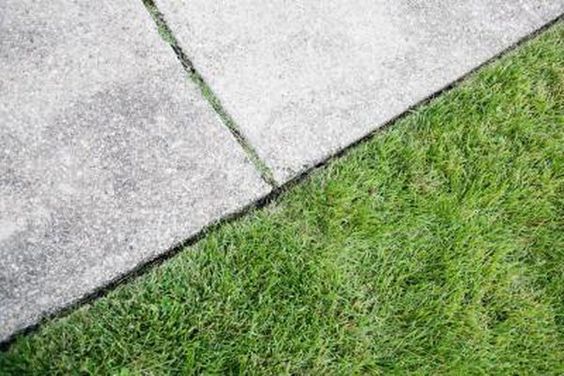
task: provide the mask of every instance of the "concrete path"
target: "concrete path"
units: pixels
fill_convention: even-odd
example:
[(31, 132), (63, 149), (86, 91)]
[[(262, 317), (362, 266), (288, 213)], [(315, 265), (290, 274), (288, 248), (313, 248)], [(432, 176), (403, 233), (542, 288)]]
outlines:
[(320, 0), (316, 1), (256, 0), (225, 1), (193, 0), (155, 0), (158, 6), (188, 56), (266, 163), (270, 166), (278, 182), (283, 183), (372, 131), (418, 102), (450, 83), (564, 12), (564, 0)]
[(229, 132), (187, 76), (172, 50), (161, 40), (150, 16), (140, 1), (87, 0), (76, 2), (63, 1), (1, 0), (0, 115), (0, 340), (35, 322), (43, 315), (70, 303), (185, 240), (211, 222), (243, 207), (269, 192), (269, 188), (261, 179)]
[(201, 230), (205, 226), (267, 195), (271, 189), (248, 158), (250, 147), (271, 170), (278, 183), (285, 182), (367, 134), (563, 13), (564, 0), (493, 0), (456, 1), (379, 0), (259, 1), (159, 0), (155, 1), (183, 50), (217, 96), (248, 144), (244, 150), (188, 77), (172, 50), (160, 37), (141, 0), (120, 1), (100, 0), (63, 1), (1, 0), (0, 5), (0, 341), (152, 259)]

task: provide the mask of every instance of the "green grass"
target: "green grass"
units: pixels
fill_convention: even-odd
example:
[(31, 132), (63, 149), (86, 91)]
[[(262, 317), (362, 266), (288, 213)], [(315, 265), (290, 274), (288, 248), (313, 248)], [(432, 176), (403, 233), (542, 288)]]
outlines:
[(109, 295), (43, 326), (37, 333), (20, 337), (0, 358), (0, 367), (6, 374), (85, 373), (101, 374), (224, 373), (292, 374), (564, 374), (564, 27), (562, 23), (480, 72), (455, 89), (433, 101), (315, 173), (267, 207), (213, 231), (194, 246), (137, 279), (114, 290)]

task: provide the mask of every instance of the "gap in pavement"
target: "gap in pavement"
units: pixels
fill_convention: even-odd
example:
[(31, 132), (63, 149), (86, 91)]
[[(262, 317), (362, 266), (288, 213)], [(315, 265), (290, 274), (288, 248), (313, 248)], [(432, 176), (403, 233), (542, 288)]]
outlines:
[(221, 104), (221, 102), (200, 74), (199, 74), (190, 60), (182, 50), (177, 40), (165, 20), (163, 15), (159, 10), (153, 0), (141, 0), (149, 13), (156, 24), (159, 34), (164, 41), (170, 45), (182, 65), (190, 78), (199, 88), (203, 96), (209, 103), (242, 148), (251, 162), (260, 174), (264, 181), (274, 188), (278, 187), (278, 184), (274, 178), (271, 170), (259, 156), (253, 147), (245, 137), (233, 119)]

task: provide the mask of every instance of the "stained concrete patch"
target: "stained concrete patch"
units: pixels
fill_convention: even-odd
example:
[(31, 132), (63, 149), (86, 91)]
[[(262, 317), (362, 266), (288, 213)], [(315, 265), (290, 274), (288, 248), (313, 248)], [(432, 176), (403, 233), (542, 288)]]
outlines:
[(205, 0), (155, 0), (186, 53), (263, 159), (270, 165), (277, 180), (283, 182), (358, 139), (492, 57), (563, 12), (564, 0), (476, 0), (472, 1), (416, 0), (373, 0), (273, 1), (251, 0), (212, 2)]
[(72, 302), (199, 231), (202, 227), (266, 194), (269, 190), (216, 115), (187, 78), (174, 54), (159, 38), (153, 23), (140, 1), (122, 2), (107, 0), (70, 2), (62, 1), (3, 0), (0, 4), (0, 339), (5, 339), (15, 331), (36, 322), (42, 315)]

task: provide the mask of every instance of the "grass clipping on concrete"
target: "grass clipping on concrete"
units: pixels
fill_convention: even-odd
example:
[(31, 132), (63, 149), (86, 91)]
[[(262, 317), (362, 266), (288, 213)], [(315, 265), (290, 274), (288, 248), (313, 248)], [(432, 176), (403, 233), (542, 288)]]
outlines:
[(0, 369), (6, 374), (80, 372), (130, 374), (192, 373), (335, 374), (387, 373), (451, 374), (564, 374), (564, 167), (564, 28), (561, 23), (499, 61), (486, 67), (455, 89), (433, 101), (314, 174), (271, 205), (214, 231), (173, 259), (89, 305), (43, 326), (38, 332), (18, 338), (8, 351), (0, 354)]

